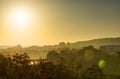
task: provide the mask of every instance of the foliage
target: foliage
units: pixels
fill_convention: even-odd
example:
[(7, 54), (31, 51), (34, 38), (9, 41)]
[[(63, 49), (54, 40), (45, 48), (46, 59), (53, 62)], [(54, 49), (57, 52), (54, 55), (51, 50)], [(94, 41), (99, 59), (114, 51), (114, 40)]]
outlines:
[[(2, 54), (0, 54), (0, 79), (111, 79), (113, 78), (118, 79), (120, 78), (119, 75), (115, 74), (114, 75), (109, 73), (106, 74), (106, 71), (111, 70), (112, 70), (110, 66), (115, 67), (120, 58), (119, 54), (115, 55), (107, 55), (103, 53), (98, 49), (97, 49), (92, 46), (86, 46), (88, 47), (84, 47), (81, 49), (72, 49), (64, 47), (60, 51), (56, 51), (54, 50), (49, 52), (46, 58), (47, 59), (30, 59), (30, 58), (27, 53), (20, 54), (16, 53), (15, 55), (11, 56), (9, 55), (5, 56)], [(99, 63), (103, 58), (106, 63), (106, 65), (105, 66), (101, 68), (99, 67)], [(114, 62), (115, 65), (111, 64)], [(118, 68), (117, 68), (118, 70), (120, 69)], [(119, 64), (118, 67), (120, 66)], [(110, 77), (112, 78), (109, 78)]]

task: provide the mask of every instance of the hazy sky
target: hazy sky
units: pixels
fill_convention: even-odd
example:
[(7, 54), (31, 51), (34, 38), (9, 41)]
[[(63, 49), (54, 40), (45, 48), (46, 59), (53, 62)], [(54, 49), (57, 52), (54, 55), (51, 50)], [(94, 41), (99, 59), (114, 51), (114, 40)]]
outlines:
[(0, 45), (14, 45), (18, 44), (27, 45), (40, 45), (51, 44), (55, 44), (62, 41), (68, 42), (73, 42), (77, 41), (86, 40), (97, 38), (110, 37), (119, 37), (120, 35), (120, 1), (118, 0), (68, 0), (21, 0), (0, 0)]

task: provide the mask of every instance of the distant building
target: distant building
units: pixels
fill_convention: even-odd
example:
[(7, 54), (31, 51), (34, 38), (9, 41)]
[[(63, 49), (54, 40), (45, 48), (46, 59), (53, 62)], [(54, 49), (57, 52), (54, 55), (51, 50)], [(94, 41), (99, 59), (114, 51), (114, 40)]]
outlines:
[(30, 59), (32, 60), (28, 60), (30, 61), (30, 65), (35, 65), (39, 63), (41, 61), (38, 59)]
[(40, 63), (41, 62), (47, 62), (47, 60), (45, 59), (30, 59), (29, 61), (31, 62), (28, 64), (32, 65), (36, 65)]
[(102, 45), (104, 46), (100, 46), (100, 50), (105, 53), (114, 54), (116, 54), (116, 52), (120, 52), (120, 45)]

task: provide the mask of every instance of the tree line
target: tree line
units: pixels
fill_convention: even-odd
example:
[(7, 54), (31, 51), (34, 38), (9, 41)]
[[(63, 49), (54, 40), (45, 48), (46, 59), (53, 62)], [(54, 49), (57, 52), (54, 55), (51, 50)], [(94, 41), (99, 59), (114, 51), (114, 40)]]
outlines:
[[(61, 57), (58, 52), (53, 50), (54, 51), (49, 51), (48, 56), (44, 59), (39, 58), (36, 65), (31, 63), (31, 59), (28, 55), (27, 53), (20, 54), (16, 54), (12, 56), (9, 55), (5, 56), (2, 54), (0, 54), (0, 79), (104, 79), (106, 78), (104, 74), (102, 69), (96, 64), (93, 64), (88, 67), (87, 67), (82, 64), (77, 62), (83, 62), (78, 60), (79, 61), (75, 62), (77, 65), (74, 64), (74, 60), (78, 59), (76, 58), (78, 57), (74, 58), (72, 57), (77, 56), (73, 54), (80, 52), (87, 52), (87, 55), (86, 54), (84, 55), (89, 57), (90, 55), (91, 57), (85, 60), (88, 61), (85, 63), (91, 62), (93, 58), (91, 55), (95, 55), (89, 50), (90, 51), (84, 51), (90, 49), (91, 49), (95, 51), (95, 52), (99, 52), (101, 51), (97, 50), (90, 46), (91, 47), (86, 47), (81, 50), (74, 49), (70, 49), (64, 48), (61, 52)], [(83, 53), (79, 53), (79, 56), (82, 56)], [(52, 58), (51, 56), (52, 53)]]

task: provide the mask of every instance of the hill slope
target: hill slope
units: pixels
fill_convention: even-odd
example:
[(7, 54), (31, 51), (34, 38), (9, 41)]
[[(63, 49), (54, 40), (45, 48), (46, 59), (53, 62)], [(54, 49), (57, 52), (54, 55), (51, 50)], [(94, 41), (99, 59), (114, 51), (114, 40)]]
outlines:
[(92, 45), (97, 48), (103, 45), (120, 45), (120, 37), (116, 37), (118, 38), (108, 38), (96, 39), (85, 41), (80, 41), (75, 43), (71, 43), (70, 46), (72, 47), (79, 48), (77, 47), (82, 47), (90, 45)]

